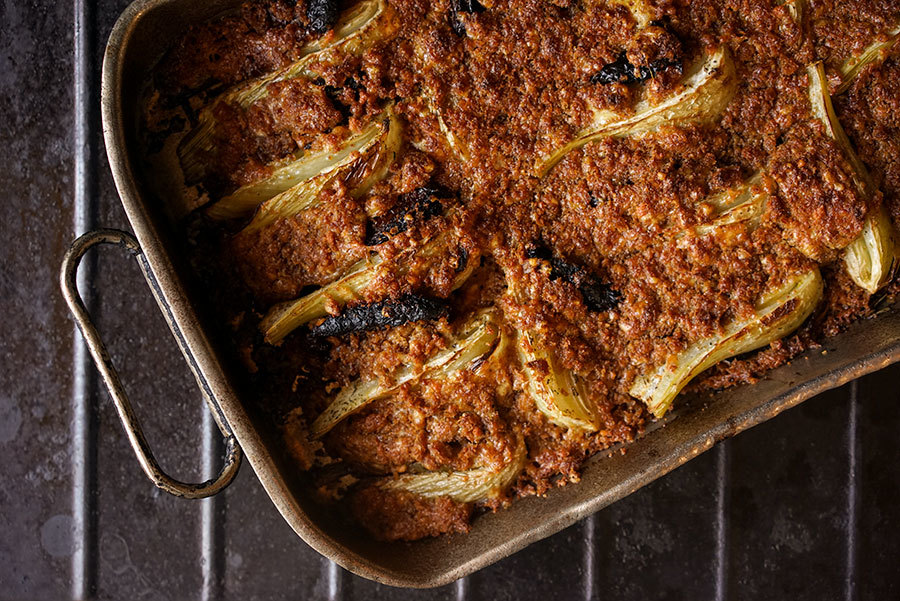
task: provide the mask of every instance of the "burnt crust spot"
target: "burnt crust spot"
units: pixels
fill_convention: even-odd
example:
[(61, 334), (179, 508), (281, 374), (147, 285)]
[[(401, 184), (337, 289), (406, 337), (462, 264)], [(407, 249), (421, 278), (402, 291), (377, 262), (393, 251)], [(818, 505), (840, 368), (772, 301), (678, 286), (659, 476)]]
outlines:
[(581, 294), (583, 301), (589, 310), (595, 312), (601, 312), (615, 309), (621, 300), (621, 294), (610, 285), (597, 279), (581, 267), (553, 256), (550, 250), (542, 246), (531, 246), (526, 251), (526, 258), (547, 262), (550, 267), (549, 279), (553, 281), (561, 279), (575, 286)]
[(487, 9), (477, 0), (453, 0), (449, 17), (450, 28), (460, 37), (465, 37), (467, 33), (464, 22), (459, 17), (460, 14), (472, 14), (484, 12)]
[(407, 294), (397, 299), (390, 299), (352, 306), (344, 309), (340, 314), (328, 317), (310, 329), (310, 334), (315, 337), (339, 336), (351, 333), (378, 330), (401, 325), (412, 322), (436, 320), (448, 314), (447, 305), (439, 300), (411, 294)]
[(670, 68), (676, 68), (681, 72), (682, 66), (680, 61), (667, 58), (656, 59), (645, 66), (635, 66), (628, 60), (626, 52), (622, 51), (616, 60), (602, 67), (600, 71), (594, 74), (590, 80), (592, 84), (606, 85), (617, 83), (627, 84), (642, 83), (654, 78), (660, 73)]
[(400, 195), (396, 205), (386, 212), (369, 220), (366, 227), (365, 242), (366, 246), (376, 246), (384, 243), (397, 234), (407, 231), (412, 224), (430, 219), (443, 213), (444, 206), (439, 199), (448, 199), (453, 195), (448, 191), (436, 186), (426, 186), (415, 189), (411, 192)]
[(337, 0), (308, 0), (306, 12), (307, 22), (307, 29), (310, 33), (321, 34), (331, 29), (337, 20), (339, 9)]

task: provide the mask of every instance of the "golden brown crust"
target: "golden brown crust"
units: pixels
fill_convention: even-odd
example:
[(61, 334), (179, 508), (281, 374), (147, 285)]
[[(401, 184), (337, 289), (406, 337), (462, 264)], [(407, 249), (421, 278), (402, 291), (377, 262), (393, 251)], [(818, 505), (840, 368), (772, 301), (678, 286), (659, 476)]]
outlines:
[(858, 154), (870, 170), (884, 195), (885, 205), (889, 208), (895, 224), (900, 224), (900, 116), (897, 106), (900, 95), (900, 45), (895, 45), (893, 52), (883, 63), (870, 65), (856, 79), (846, 93), (836, 98), (836, 107), (845, 130), (858, 150)]
[(159, 69), (160, 86), (168, 95), (177, 96), (208, 85), (228, 85), (275, 70), (296, 59), (300, 50), (310, 39), (306, 26), (306, 0), (292, 1), (277, 0), (263, 3), (246, 3), (235, 13), (192, 29), (168, 55)]
[(386, 491), (376, 486), (369, 486), (355, 492), (351, 500), (351, 510), (357, 521), (377, 539), (389, 541), (409, 541), (451, 533), (465, 533), (469, 531), (469, 522), (474, 506), (470, 503), (457, 503), (445, 497), (426, 498), (403, 491)]
[[(749, 317), (763, 294), (799, 274), (819, 267), (827, 280), (822, 305), (800, 330), (756, 353), (718, 364), (690, 386), (696, 392), (752, 381), (871, 311), (869, 296), (847, 275), (840, 256), (882, 200), (900, 225), (900, 62), (898, 54), (865, 68), (834, 106), (880, 191), (870, 195), (855, 185), (852, 164), (812, 115), (806, 66), (823, 59), (834, 81), (840, 64), (900, 20), (895, 1), (806, 2), (799, 21), (785, 3), (658, 0), (647, 3), (653, 20), (643, 25), (622, 3), (527, 0), (491, 0), (484, 11), (451, 14), (451, 1), (387, 0), (395, 30), (359, 56), (313, 66), (320, 79), (280, 83), (249, 109), (223, 104), (214, 166), (202, 186), (214, 197), (265, 176), (272, 163), (325, 136), (335, 143), (390, 106), (402, 125), (405, 143), (383, 179), (361, 196), (339, 183), (327, 187), (317, 207), (249, 234), (229, 235), (220, 223), (204, 225), (227, 240), (221, 253), (208, 244), (197, 248), (228, 265), (225, 289), (250, 292), (257, 310), (300, 296), (308, 286), (324, 286), (372, 251), (383, 260), (377, 277), (356, 302), (396, 299), (411, 292), (447, 302), (448, 314), (439, 320), (315, 341), (298, 330), (278, 348), (243, 345), (267, 386), (257, 400), (279, 418), (286, 404), (300, 404), (303, 416), (318, 416), (341, 389), (360, 379), (389, 383), (407, 367), (422, 368), (478, 308), (494, 307), (505, 341), (526, 330), (584, 384), (595, 414), (597, 431), (587, 433), (552, 424), (526, 392), (521, 367), (510, 350), (498, 351), (490, 370), (469, 370), (449, 380), (428, 377), (405, 384), (346, 418), (321, 440), (327, 453), (367, 479), (352, 494), (353, 513), (380, 539), (405, 540), (467, 530), (473, 505), (379, 489), (371, 478), (420, 470), (501, 469), (522, 439), (529, 455), (522, 472), (507, 489), (479, 504), (486, 509), (578, 479), (580, 466), (591, 453), (639, 436), (650, 414), (628, 391), (636, 376), (669, 361), (695, 341), (718, 334), (728, 322)], [(162, 66), (172, 95), (212, 79), (226, 85), (286, 64), (303, 39), (271, 21), (260, 29), (247, 17), (230, 17), (192, 33)], [(725, 110), (711, 123), (670, 123), (644, 135), (607, 137), (570, 151), (546, 176), (538, 177), (540, 159), (572, 140), (600, 115), (627, 117), (682, 90), (684, 74), (695, 61), (723, 46), (734, 62), (739, 84)], [(367, 223), (400, 207), (403, 196), (425, 188), (441, 189), (441, 210), (367, 246)], [(714, 195), (741, 188), (753, 178), (765, 198), (756, 218), (715, 228)], [(598, 308), (583, 293), (585, 278), (607, 288), (609, 304)], [(243, 341), (252, 339), (259, 319), (247, 317), (238, 329)], [(197, 57), (221, 45), (223, 60), (210, 67)], [(440, 238), (443, 247), (435, 258), (421, 251)], [(237, 58), (255, 43), (269, 48)], [(461, 286), (457, 276), (466, 267), (473, 273)], [(536, 362), (535, 374), (550, 369)]]

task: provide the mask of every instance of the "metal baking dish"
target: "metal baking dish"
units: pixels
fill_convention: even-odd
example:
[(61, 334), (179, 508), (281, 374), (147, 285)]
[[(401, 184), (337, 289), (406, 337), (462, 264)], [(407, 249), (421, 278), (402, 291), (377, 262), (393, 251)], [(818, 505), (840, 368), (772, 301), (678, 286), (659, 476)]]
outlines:
[[(826, 342), (827, 352), (818, 348), (771, 372), (760, 382), (700, 398), (680, 399), (678, 410), (627, 447), (627, 453), (611, 452), (595, 456), (585, 467), (581, 483), (551, 491), (546, 497), (521, 499), (506, 510), (476, 518), (471, 534), (415, 542), (387, 544), (375, 542), (334, 512), (315, 504), (305, 492), (303, 476), (293, 468), (277, 435), (249, 411), (229, 377), (225, 350), (216, 348), (203, 325), (200, 307), (188, 293), (190, 274), (171, 251), (172, 230), (138, 168), (135, 139), (139, 91), (149, 71), (162, 54), (188, 27), (235, 6), (239, 1), (139, 0), (126, 9), (113, 29), (105, 54), (102, 84), (102, 118), (107, 153), (121, 201), (137, 238), (111, 229), (89, 233), (75, 242), (63, 262), (62, 288), (120, 414), (145, 473), (161, 488), (179, 496), (198, 498), (221, 491), (235, 475), (243, 452), (272, 500), (290, 526), (314, 549), (356, 574), (390, 585), (422, 588), (443, 585), (490, 564), (564, 528), (632, 492), (712, 447), (716, 442), (766, 420), (816, 394), (900, 360), (900, 311), (892, 309), (854, 325), (845, 333)], [(74, 277), (81, 256), (91, 245), (116, 242), (136, 255), (155, 296), (226, 438), (226, 461), (218, 477), (203, 484), (184, 484), (166, 476), (154, 461), (97, 332), (78, 295)]]

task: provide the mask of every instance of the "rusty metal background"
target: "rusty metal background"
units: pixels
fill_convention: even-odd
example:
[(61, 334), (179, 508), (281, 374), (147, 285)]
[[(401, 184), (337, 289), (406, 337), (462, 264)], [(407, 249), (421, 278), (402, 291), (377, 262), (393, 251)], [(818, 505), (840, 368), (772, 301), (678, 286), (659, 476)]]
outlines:
[[(139, 470), (106, 393), (100, 387), (56, 287), (55, 272), (72, 235), (100, 224), (127, 227), (104, 160), (97, 105), (100, 43), (127, 2), (18, 3), (7, 0), (0, 9), (0, 140), (0, 180), (12, 209), (0, 223), (4, 242), (0, 274), (0, 297), (7, 326), (0, 340), (4, 368), (0, 373), (0, 476), (0, 599), (126, 598), (145, 599), (567, 599), (571, 598), (672, 599), (891, 599), (899, 597), (900, 513), (900, 408), (895, 367), (823, 395), (718, 447), (624, 500), (553, 537), (457, 583), (434, 591), (403, 591), (380, 586), (346, 573), (307, 548), (282, 520), (248, 468), (220, 498), (191, 503), (157, 492)], [(183, 480), (201, 480), (215, 473), (221, 453), (218, 431), (138, 271), (129, 258), (106, 252), (91, 259), (81, 287), (128, 385), (163, 467)]]

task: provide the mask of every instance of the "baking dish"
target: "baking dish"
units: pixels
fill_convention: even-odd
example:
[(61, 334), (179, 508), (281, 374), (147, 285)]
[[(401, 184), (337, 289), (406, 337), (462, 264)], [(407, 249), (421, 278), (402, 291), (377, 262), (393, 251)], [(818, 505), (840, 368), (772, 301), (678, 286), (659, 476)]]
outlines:
[[(843, 335), (828, 341), (828, 354), (815, 349), (757, 383), (708, 397), (681, 400), (679, 409), (663, 422), (656, 424), (624, 454), (609, 452), (588, 462), (580, 484), (551, 491), (546, 498), (524, 498), (503, 512), (479, 517), (469, 535), (407, 543), (377, 543), (304, 495), (304, 481), (292, 468), (277, 434), (265, 427), (263, 420), (249, 412), (229, 374), (227, 352), (214, 346), (198, 303), (189, 293), (189, 274), (173, 252), (172, 232), (139, 166), (135, 138), (139, 93), (149, 71), (161, 54), (189, 27), (237, 4), (233, 1), (199, 3), (188, 0), (142, 0), (128, 7), (114, 28), (105, 55), (102, 88), (103, 126), (108, 155), (120, 197), (137, 238), (109, 230), (91, 233), (76, 242), (63, 265), (63, 288), (116, 403), (145, 471), (159, 487), (181, 496), (203, 497), (221, 490), (236, 473), (242, 450), (276, 506), (294, 530), (315, 549), (355, 573), (390, 585), (424, 587), (441, 585), (472, 572), (561, 529), (633, 491), (711, 447), (717, 441), (763, 421), (813, 395), (900, 359), (900, 315), (895, 311), (882, 312), (877, 318), (858, 323)], [(168, 478), (154, 462), (129, 409), (125, 395), (99, 339), (77, 297), (73, 278), (79, 257), (88, 247), (101, 242), (119, 243), (137, 255), (153, 291), (226, 437), (226, 463), (219, 477), (199, 485), (187, 485)]]

